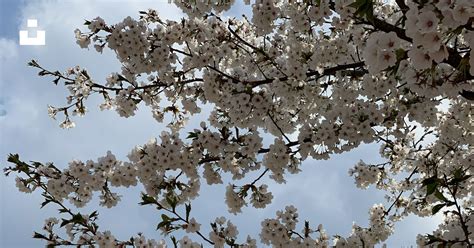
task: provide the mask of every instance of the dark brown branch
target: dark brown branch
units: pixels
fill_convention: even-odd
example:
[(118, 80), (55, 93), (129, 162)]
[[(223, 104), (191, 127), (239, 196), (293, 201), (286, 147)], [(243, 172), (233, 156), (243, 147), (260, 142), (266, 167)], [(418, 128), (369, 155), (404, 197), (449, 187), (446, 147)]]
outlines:
[[(366, 64), (362, 60), (361, 62), (357, 62), (349, 64), (339, 65), (332, 67), (331, 67), (324, 69), (323, 73), (320, 73), (316, 71), (310, 71), (306, 73), (306, 77), (311, 77), (315, 76), (315, 77), (319, 78), (323, 76), (335, 75), (337, 73), (336, 72), (344, 70), (362, 67)], [(253, 86), (254, 87), (261, 85), (266, 84), (272, 83), (274, 79), (263, 79), (265, 80), (249, 81), (244, 82), (244, 84), (248, 84)], [(281, 81), (287, 81), (289, 77), (282, 77), (278, 79)], [(361, 71), (365, 73), (365, 69)]]
[[(391, 210), (399, 200), (401, 196), (402, 196), (405, 191), (403, 190), (402, 189), (396, 198), (389, 207), (384, 213), (386, 215), (388, 215), (389, 214)], [(415, 167), (409, 176), (406, 178), (404, 179), (408, 182), (411, 178), (411, 177), (417, 173), (418, 171), (418, 167)]]
[(263, 172), (263, 173), (260, 174), (258, 178), (257, 178), (253, 181), (252, 182), (250, 185), (253, 185), (263, 177), (269, 170), (267, 167)]
[(291, 143), (291, 141), (286, 135), (281, 128), (274, 119), (270, 113), (271, 112), (267, 112), (267, 113), (274, 125), (275, 125), (282, 135), (288, 142), (289, 143)]
[[(448, 191), (451, 195), (453, 197), (455, 208), (456, 206), (457, 211), (453, 211), (459, 218), (461, 225), (463, 231), (465, 236), (465, 240), (464, 240), (468, 245), (468, 247), (472, 247), (469, 236), (470, 236), (470, 233), (467, 226), (466, 221), (463, 216), (461, 208), (457, 200), (456, 195), (456, 189), (452, 190), (448, 187), (446, 187)], [(444, 178), (445, 182), (448, 182), (447, 176), (444, 173)]]
[(404, 15), (409, 9), (410, 8), (406, 5), (405, 0), (397, 0), (395, 1), (398, 6)]
[(474, 101), (474, 91), (470, 91), (464, 90), (459, 93), (459, 94), (465, 98), (466, 99), (472, 101)]

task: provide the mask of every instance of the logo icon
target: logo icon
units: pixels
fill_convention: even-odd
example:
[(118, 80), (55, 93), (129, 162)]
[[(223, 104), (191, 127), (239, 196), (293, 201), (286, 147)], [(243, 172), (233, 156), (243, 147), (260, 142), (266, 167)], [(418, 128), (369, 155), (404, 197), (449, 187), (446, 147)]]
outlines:
[[(47, 33), (43, 30), (37, 30), (36, 33), (36, 37), (29, 37), (28, 35), (29, 31), (25, 30), (20, 30), (19, 33), (19, 41), (20, 45), (45, 45), (45, 33)], [(27, 27), (30, 28), (36, 28), (38, 27), (38, 23), (37, 19), (28, 19), (27, 22)]]

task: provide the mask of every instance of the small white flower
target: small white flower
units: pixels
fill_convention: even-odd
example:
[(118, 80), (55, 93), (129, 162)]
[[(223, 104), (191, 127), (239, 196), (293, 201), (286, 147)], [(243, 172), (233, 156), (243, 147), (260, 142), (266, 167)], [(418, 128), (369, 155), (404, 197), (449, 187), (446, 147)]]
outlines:
[(55, 120), (56, 115), (58, 111), (56, 108), (50, 105), (48, 105), (48, 113), (49, 117)]
[(62, 122), (59, 126), (64, 129), (68, 129), (73, 128), (75, 127), (75, 123), (73, 122), (68, 118), (66, 118), (66, 120)]
[(472, 5), (473, 5), (471, 1), (463, 1), (459, 0), (461, 1), (457, 1), (455, 6), (453, 10), (453, 15), (454, 19), (460, 23), (462, 25), (466, 23), (469, 19), (470, 18), (474, 16), (474, 9)]
[(418, 21), (416, 25), (421, 33), (427, 33), (436, 31), (438, 27), (439, 20), (434, 12), (429, 10), (424, 10), (418, 17)]
[(416, 48), (415, 48), (408, 51), (408, 55), (411, 60), (413, 65), (415, 69), (419, 70), (423, 70), (431, 67), (432, 63), (432, 59), (428, 53), (420, 49)]
[(200, 229), (201, 224), (197, 223), (195, 219), (196, 218), (192, 218), (188, 221), (190, 222), (187, 224), (186, 232), (189, 233), (194, 233), (199, 231)]
[(76, 42), (81, 48), (87, 48), (88, 46), (91, 42), (90, 38), (86, 35), (82, 34), (82, 32), (78, 29), (77, 29), (73, 32), (75, 32)]

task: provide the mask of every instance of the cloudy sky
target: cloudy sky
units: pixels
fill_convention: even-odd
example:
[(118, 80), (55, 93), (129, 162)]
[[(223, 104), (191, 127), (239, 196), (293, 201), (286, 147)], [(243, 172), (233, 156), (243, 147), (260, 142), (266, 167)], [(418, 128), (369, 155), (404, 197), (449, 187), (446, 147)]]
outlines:
[[(42, 0), (33, 1), (1, 0), (0, 15), (0, 159), (1, 168), (7, 166), (6, 158), (9, 153), (19, 153), (24, 160), (51, 161), (61, 168), (74, 159), (95, 159), (106, 154), (109, 149), (120, 159), (124, 159), (133, 147), (159, 135), (165, 127), (156, 123), (147, 109), (143, 107), (134, 118), (124, 119), (112, 111), (99, 111), (97, 107), (100, 99), (91, 98), (88, 104), (90, 111), (86, 117), (76, 120), (77, 127), (70, 130), (59, 129), (57, 122), (47, 116), (47, 104), (59, 106), (65, 102), (66, 93), (63, 87), (52, 85), (50, 78), (41, 78), (36, 75), (37, 71), (25, 65), (29, 60), (35, 59), (47, 68), (63, 70), (75, 65), (85, 66), (96, 80), (103, 81), (108, 74), (121, 69), (113, 54), (108, 51), (101, 55), (92, 50), (80, 49), (75, 43), (73, 30), (81, 26), (84, 20), (101, 16), (109, 23), (115, 23), (127, 16), (138, 17), (138, 10), (157, 9), (162, 16), (169, 19), (177, 19), (183, 14), (166, 1), (134, 1), (116, 0), (102, 1), (68, 0), (64, 1)], [(323, 223), (329, 234), (349, 235), (353, 221), (363, 226), (367, 225), (368, 208), (375, 203), (384, 202), (383, 193), (373, 190), (357, 190), (348, 174), (348, 169), (361, 159), (371, 162), (379, 162), (378, 145), (365, 145), (346, 154), (335, 156), (328, 161), (307, 160), (302, 167), (303, 173), (289, 176), (286, 185), (277, 185), (266, 179), (262, 181), (267, 183), (274, 196), (272, 204), (264, 211), (244, 207), (242, 215), (234, 216), (227, 213), (224, 201), (224, 186), (202, 187), (201, 197), (194, 201), (192, 214), (202, 225), (201, 229), (205, 234), (211, 230), (208, 223), (218, 216), (227, 216), (238, 226), (242, 238), (249, 234), (257, 238), (261, 219), (274, 217), (276, 211), (291, 203), (298, 208), (301, 220), (306, 219), (315, 225)], [(0, 180), (0, 221), (0, 247), (40, 247), (44, 244), (31, 238), (33, 232), (41, 229), (44, 219), (57, 214), (54, 207), (39, 209), (41, 198), (40, 193), (26, 194), (17, 191), (13, 176), (7, 177), (1, 175)], [(154, 231), (160, 215), (152, 209), (138, 206), (140, 188), (119, 191), (125, 196), (117, 208), (109, 209), (99, 209), (101, 228), (110, 229), (119, 239), (127, 239), (141, 230), (147, 237), (161, 239), (160, 234)], [(439, 218), (426, 219), (410, 217), (397, 225), (395, 233), (388, 241), (389, 247), (408, 247), (415, 244), (416, 234), (429, 232), (437, 226)], [(18, 46), (18, 31), (26, 28), (27, 18), (37, 18), (40, 29), (46, 30), (46, 46)], [(242, 14), (244, 5), (238, 5), (226, 15)], [(207, 116), (198, 116), (189, 123), (191, 127)], [(96, 200), (81, 212), (98, 208)]]

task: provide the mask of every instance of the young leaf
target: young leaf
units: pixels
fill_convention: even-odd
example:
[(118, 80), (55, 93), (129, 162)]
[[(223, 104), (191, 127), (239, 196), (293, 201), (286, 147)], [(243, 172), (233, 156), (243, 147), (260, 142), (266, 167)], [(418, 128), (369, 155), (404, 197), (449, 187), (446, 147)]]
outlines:
[(57, 77), (57, 78), (53, 80), (53, 83), (56, 85), (58, 85), (60, 78), (61, 77)]
[(40, 65), (34, 60), (32, 60), (26, 64), (29, 66), (33, 67), (37, 67)]
[(173, 243), (173, 247), (176, 248), (177, 248), (177, 243), (178, 245), (176, 238), (173, 236), (170, 237)]
[(438, 185), (438, 183), (436, 182), (432, 182), (434, 183), (431, 183), (425, 186), (427, 187), (427, 191), (426, 196), (428, 196), (434, 193)]
[(9, 154), (9, 157), (8, 155), (7, 161), (12, 163), (17, 164), (20, 162), (19, 159), (19, 155), (17, 154)]
[(39, 233), (35, 232), (34, 233), (33, 238), (38, 239), (43, 239), (47, 240), (47, 238), (43, 235)]
[(98, 214), (97, 210), (95, 211), (93, 211), (89, 216), (90, 219), (98, 216)]
[(161, 215), (163, 222), (167, 221), (165, 222), (169, 222), (171, 218), (166, 215), (167, 214), (163, 214)]
[(171, 222), (163, 221), (161, 222), (157, 225), (156, 230), (162, 229), (161, 228), (169, 225), (170, 223)]
[(144, 193), (142, 193), (142, 202), (138, 203), (141, 205), (155, 204), (157, 203), (156, 199)]
[(191, 204), (185, 204), (186, 212), (186, 221), (189, 221), (189, 217), (191, 210)]
[(304, 233), (305, 237), (309, 237), (310, 231), (309, 221), (305, 221), (304, 226)]
[(436, 176), (432, 176), (432, 177), (427, 178), (422, 181), (422, 185), (425, 186), (429, 184), (430, 184), (434, 183), (438, 181), (438, 178)]
[(41, 203), (41, 207), (39, 208), (42, 208), (51, 202), (53, 201), (49, 199), (46, 199), (45, 201)]
[(73, 222), (79, 224), (84, 222), (85, 220), (83, 216), (79, 213), (72, 216), (74, 217), (70, 220)]
[(70, 220), (62, 219), (62, 221), (60, 227), (62, 227), (72, 222), (72, 220)]
[(448, 201), (446, 197), (444, 197), (444, 195), (437, 189), (436, 188), (434, 195), (440, 200), (446, 202)]
[(434, 215), (438, 212), (447, 204), (444, 203), (439, 204), (435, 205), (432, 209), (432, 215)]
[(187, 135), (186, 139), (193, 139), (193, 140), (198, 138), (198, 133), (196, 132), (188, 132), (188, 137)]
[(175, 209), (177, 205), (177, 198), (173, 195), (168, 195), (166, 198), (167, 203), (170, 205), (173, 210), (175, 210)]
[(60, 208), (62, 209), (58, 209), (59, 213), (66, 213), (69, 211), (66, 209)]

